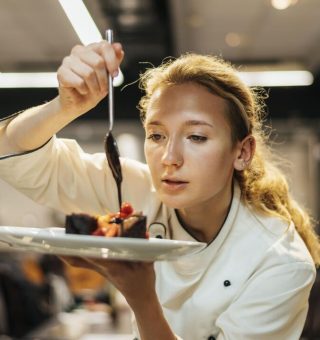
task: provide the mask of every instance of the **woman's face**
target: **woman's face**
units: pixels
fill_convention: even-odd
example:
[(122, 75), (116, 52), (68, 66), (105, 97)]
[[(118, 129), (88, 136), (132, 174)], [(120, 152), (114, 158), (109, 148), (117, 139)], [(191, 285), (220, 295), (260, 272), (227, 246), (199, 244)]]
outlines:
[(146, 136), (144, 148), (147, 162), (149, 166), (154, 186), (162, 202), (170, 207), (178, 209), (185, 209), (219, 201), (231, 187), (234, 166), (234, 162), (237, 156), (236, 148), (232, 148), (231, 130), (224, 113), (227, 108), (226, 103), (223, 99), (209, 92), (206, 88), (194, 83), (185, 83), (156, 91), (151, 98), (146, 116), (145, 125)]

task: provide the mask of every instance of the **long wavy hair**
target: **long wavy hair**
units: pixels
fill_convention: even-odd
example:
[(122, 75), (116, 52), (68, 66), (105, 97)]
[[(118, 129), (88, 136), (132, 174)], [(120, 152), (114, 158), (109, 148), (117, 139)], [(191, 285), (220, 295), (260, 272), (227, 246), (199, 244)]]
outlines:
[(228, 109), (226, 113), (232, 132), (231, 140), (234, 144), (251, 134), (256, 139), (256, 150), (250, 165), (243, 171), (235, 171), (234, 175), (240, 186), (243, 200), (257, 211), (270, 216), (277, 216), (288, 222), (293, 222), (296, 229), (304, 241), (316, 265), (320, 266), (320, 250), (319, 239), (314, 228), (315, 224), (310, 216), (290, 195), (287, 179), (280, 169), (268, 142), (269, 135), (264, 128), (265, 107), (264, 102), (265, 97), (262, 91), (248, 87), (241, 81), (232, 65), (217, 57), (193, 54), (192, 53), (183, 55), (177, 59), (166, 60), (158, 67), (147, 69), (140, 77), (140, 87), (145, 93), (138, 105), (142, 122), (144, 122), (150, 99), (153, 93), (159, 88), (191, 82), (204, 86), (211, 92), (225, 99), (228, 104)]

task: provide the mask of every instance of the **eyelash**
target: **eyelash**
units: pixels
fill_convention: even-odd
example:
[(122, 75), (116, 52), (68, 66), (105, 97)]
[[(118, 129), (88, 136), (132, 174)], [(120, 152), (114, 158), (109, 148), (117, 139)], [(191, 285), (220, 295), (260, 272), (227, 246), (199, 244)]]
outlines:
[(156, 142), (160, 141), (163, 137), (162, 135), (156, 133), (152, 134), (151, 134), (146, 138), (155, 142)]
[(187, 139), (189, 139), (197, 143), (202, 143), (206, 141), (207, 141), (207, 137), (202, 136), (198, 135), (191, 135), (187, 137), (189, 138)]
[[(202, 143), (207, 141), (207, 137), (202, 136), (198, 135), (191, 135), (186, 138), (190, 140), (191, 140), (196, 143)], [(155, 134), (151, 134), (146, 138), (155, 142), (159, 142), (161, 139), (165, 138), (164, 136), (160, 134), (154, 133)]]

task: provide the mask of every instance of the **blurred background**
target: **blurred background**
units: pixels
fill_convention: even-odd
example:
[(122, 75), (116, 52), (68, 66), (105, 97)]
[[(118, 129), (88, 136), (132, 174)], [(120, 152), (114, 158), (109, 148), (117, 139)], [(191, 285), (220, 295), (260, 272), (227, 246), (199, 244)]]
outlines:
[[(320, 103), (319, 99), (320, 81), (320, 0), (78, 0), (0, 0), (0, 118), (35, 105), (49, 101), (57, 95), (55, 73), (61, 62), (74, 45), (99, 41), (108, 27), (114, 29), (114, 40), (121, 42), (125, 51), (125, 58), (121, 68), (123, 76), (115, 90), (115, 131), (121, 155), (144, 161), (142, 149), (144, 134), (139, 121), (139, 114), (136, 108), (141, 94), (137, 82), (140, 73), (153, 65), (159, 65), (165, 57), (176, 57), (185, 52), (193, 52), (218, 55), (234, 64), (249, 85), (263, 87), (269, 96), (266, 101), (268, 114), (266, 124), (275, 130), (272, 134), (275, 150), (287, 159), (283, 166), (292, 185), (292, 193), (300, 203), (310, 210), (315, 218), (319, 220), (320, 194), (320, 141)], [(110, 327), (115, 318), (116, 310), (125, 311), (125, 303), (100, 277), (86, 271), (73, 272), (62, 265), (31, 255), (22, 257), (12, 255), (0, 254), (1, 262), (5, 264), (14, 259), (28, 285), (41, 289), (41, 300), (47, 283), (47, 273), (42, 268), (52, 268), (65, 280), (70, 297), (56, 308), (61, 312), (71, 308), (76, 302), (88, 306), (87, 301), (96, 301), (99, 315), (111, 316), (109, 328), (122, 334), (130, 331), (126, 312), (121, 327)], [(37, 205), (21, 195), (0, 180), (0, 225), (38, 227), (63, 226), (64, 216), (55, 211)], [(102, 152), (108, 117), (107, 103), (104, 99), (96, 108), (64, 129), (59, 136), (77, 139), (84, 149), (90, 152)], [(19, 334), (12, 333), (17, 324), (10, 324), (10, 314), (0, 325), (0, 333), (18, 336), (33, 331), (46, 320), (50, 320), (57, 312), (50, 309), (39, 313), (39, 318), (22, 327)], [(69, 338), (80, 338), (79, 334), (68, 334)], [(306, 331), (305, 337), (312, 338), (312, 333)], [(100, 303), (106, 303), (107, 309), (101, 309)], [(64, 315), (60, 324), (67, 321), (68, 316)]]

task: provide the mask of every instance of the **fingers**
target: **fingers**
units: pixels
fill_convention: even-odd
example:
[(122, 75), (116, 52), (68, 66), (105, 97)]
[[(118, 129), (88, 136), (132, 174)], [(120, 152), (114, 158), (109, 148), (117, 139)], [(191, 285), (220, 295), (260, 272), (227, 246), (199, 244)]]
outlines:
[(117, 43), (112, 44), (112, 45), (105, 41), (101, 41), (103, 42), (91, 44), (87, 46), (77, 46), (73, 48), (70, 55), (64, 59), (62, 64), (57, 73), (60, 86), (67, 88), (73, 88), (82, 95), (85, 95), (89, 93), (98, 93), (106, 95), (108, 86), (108, 72), (114, 77), (118, 74), (119, 67), (124, 55), (121, 44)]
[(75, 73), (67, 67), (63, 65), (58, 69), (57, 76), (60, 86), (67, 88), (74, 88), (79, 94), (84, 95), (88, 94), (89, 90), (89, 89), (84, 80), (81, 76)]

